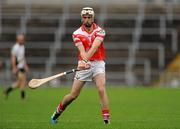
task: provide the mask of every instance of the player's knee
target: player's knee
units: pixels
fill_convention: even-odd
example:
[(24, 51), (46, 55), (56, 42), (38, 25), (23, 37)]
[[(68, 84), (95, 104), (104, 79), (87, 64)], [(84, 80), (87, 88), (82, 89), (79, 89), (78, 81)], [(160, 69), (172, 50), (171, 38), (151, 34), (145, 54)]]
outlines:
[(102, 87), (98, 87), (98, 90), (99, 94), (103, 95), (105, 92), (105, 88), (101, 86)]

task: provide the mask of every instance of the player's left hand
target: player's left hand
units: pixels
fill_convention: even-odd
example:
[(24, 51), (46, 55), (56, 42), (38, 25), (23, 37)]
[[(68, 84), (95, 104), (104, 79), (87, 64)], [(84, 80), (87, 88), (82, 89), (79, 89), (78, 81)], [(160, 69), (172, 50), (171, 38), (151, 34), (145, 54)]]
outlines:
[(78, 62), (78, 65), (77, 69), (80, 70), (85, 70), (90, 68), (91, 66), (91, 62), (90, 61), (86, 62), (82, 60)]
[(86, 70), (87, 69), (90, 69), (91, 65), (91, 62), (89, 60), (85, 65)]

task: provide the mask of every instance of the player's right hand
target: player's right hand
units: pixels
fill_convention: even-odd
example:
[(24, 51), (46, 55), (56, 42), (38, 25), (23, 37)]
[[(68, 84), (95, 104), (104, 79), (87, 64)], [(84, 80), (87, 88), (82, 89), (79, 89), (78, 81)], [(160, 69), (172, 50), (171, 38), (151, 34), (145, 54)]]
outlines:
[(13, 68), (12, 71), (13, 74), (17, 74), (18, 70), (17, 68)]
[(90, 69), (91, 65), (92, 64), (88, 61), (89, 62), (86, 62), (82, 60), (80, 61), (78, 61), (78, 65), (77, 69), (80, 70), (85, 70)]

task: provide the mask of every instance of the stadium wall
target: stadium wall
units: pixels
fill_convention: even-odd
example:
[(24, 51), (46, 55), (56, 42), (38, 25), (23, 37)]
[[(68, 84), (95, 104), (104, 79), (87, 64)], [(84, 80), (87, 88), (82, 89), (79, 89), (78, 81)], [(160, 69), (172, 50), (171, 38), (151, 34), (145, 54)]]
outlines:
[[(132, 4), (136, 4), (134, 5), (141, 3), (143, 0), (110, 0), (112, 1), (106, 0), (100, 0), (96, 1), (92, 0), (93, 1), (87, 0), (76, 0), (72, 1), (62, 0), (50, 0), (52, 1), (46, 0), (3, 0), (4, 4), (25, 4), (30, 3), (38, 5), (47, 5), (51, 6), (49, 5), (56, 6), (61, 6), (65, 3), (71, 4), (76, 6), (81, 5), (86, 5), (99, 6), (105, 3), (109, 4), (108, 5), (108, 6), (113, 5)], [(144, 0), (146, 2), (152, 2), (156, 4), (163, 4), (164, 2), (164, 0)]]

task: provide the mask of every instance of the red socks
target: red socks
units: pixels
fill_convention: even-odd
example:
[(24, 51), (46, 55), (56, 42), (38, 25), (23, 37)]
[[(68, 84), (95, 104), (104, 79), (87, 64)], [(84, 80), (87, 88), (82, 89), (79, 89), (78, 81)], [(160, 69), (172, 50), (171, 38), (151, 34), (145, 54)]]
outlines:
[(104, 120), (109, 120), (110, 116), (109, 111), (109, 109), (105, 108), (107, 109), (102, 109), (102, 116)]
[(57, 113), (59, 113), (63, 111), (64, 109), (63, 104), (62, 106), (62, 102), (61, 101), (57, 108)]

